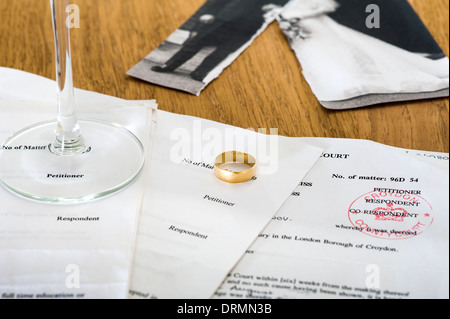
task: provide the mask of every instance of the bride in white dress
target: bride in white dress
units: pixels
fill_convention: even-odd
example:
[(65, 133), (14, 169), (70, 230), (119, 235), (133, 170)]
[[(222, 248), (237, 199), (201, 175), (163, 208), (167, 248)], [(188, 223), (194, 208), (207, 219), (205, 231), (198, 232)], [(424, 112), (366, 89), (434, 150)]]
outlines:
[[(449, 88), (449, 61), (447, 57), (437, 60), (428, 59), (424, 54), (413, 53), (337, 23), (327, 15), (336, 10), (339, 6), (334, 0), (294, 0), (287, 5), (279, 19), (280, 25), (289, 39), (292, 47), (301, 63), (304, 74), (314, 93), (320, 101), (342, 101), (372, 94), (403, 94), (433, 92)], [(364, 17), (370, 13), (361, 13), (361, 17)]]

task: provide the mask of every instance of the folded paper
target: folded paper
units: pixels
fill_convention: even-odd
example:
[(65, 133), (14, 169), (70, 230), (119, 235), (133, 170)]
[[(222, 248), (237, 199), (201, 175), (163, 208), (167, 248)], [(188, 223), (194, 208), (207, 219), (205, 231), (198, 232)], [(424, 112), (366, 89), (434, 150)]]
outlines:
[(448, 201), (449, 183), (449, 154), (398, 149), (368, 141), (331, 139), (307, 139), (309, 143), (325, 148), (325, 153), (280, 210), (270, 224), (261, 234), (215, 295), (216, 298), (318, 299), (325, 298), (389, 299), (394, 298), (423, 299), (449, 299), (449, 205)]
[[(302, 141), (271, 135), (263, 134), (197, 118), (157, 111), (152, 155), (140, 218), (130, 295), (131, 298), (209, 299), (230, 271), (296, 187), (300, 181), (322, 154), (321, 147), (312, 147)], [(235, 149), (250, 154), (257, 160), (257, 174), (255, 179), (239, 184), (231, 184), (218, 179), (214, 173), (215, 157), (225, 151)]]
[[(0, 298), (33, 299), (77, 299), (81, 298), (96, 299), (113, 298), (122, 299), (127, 297), (137, 221), (143, 189), (143, 176), (131, 185), (113, 196), (80, 205), (46, 205), (22, 198), (7, 191), (5, 187), (0, 187)], [(29, 125), (50, 119), (55, 116), (56, 102), (13, 100), (0, 99), (0, 140), (4, 140), (11, 134)], [(98, 104), (88, 107), (88, 111), (79, 113), (87, 116), (91, 115), (98, 119), (111, 120), (126, 127), (144, 141), (148, 140), (150, 124), (149, 111), (145, 103), (116, 100), (116, 103)], [(34, 145), (17, 145), (17, 149), (0, 149), (0, 152), (49, 152), (47, 148)], [(49, 175), (48, 184), (57, 184), (59, 179)], [(2, 174), (8, 174), (2, 168)]]

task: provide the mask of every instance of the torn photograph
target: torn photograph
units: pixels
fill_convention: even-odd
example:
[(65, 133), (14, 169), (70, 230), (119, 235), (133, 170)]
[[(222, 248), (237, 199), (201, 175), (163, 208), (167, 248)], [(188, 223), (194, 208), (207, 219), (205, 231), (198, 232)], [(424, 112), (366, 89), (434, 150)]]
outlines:
[(449, 60), (408, 2), (403, 0), (292, 0), (284, 9), (278, 18), (280, 26), (287, 37), (299, 61), (305, 78), (321, 104), (328, 109), (348, 109), (391, 102), (415, 100), (449, 96)]
[(133, 77), (158, 85), (183, 91), (197, 95), (243, 52), (268, 25), (275, 20), (277, 15), (288, 0), (208, 0), (192, 17), (169, 37), (166, 41), (130, 70), (126, 73)]

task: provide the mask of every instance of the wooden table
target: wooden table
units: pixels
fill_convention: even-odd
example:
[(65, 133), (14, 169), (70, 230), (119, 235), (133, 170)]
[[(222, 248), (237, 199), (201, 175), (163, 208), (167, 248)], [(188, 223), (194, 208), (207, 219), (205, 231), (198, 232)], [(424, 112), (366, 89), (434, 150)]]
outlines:
[[(278, 128), (281, 135), (296, 137), (329, 137), (367, 139), (398, 147), (432, 151), (449, 152), (449, 100), (443, 99), (391, 104), (344, 111), (328, 111), (320, 105), (303, 77), (298, 63), (277, 24), (272, 24), (218, 79), (211, 83), (199, 97), (145, 83), (127, 76), (126, 71), (159, 45), (203, 4), (204, 0), (73, 0), (81, 9), (81, 28), (72, 30), (72, 45), (75, 83), (76, 87), (128, 99), (156, 99), (161, 110), (205, 118), (245, 128)], [(54, 53), (49, 4), (49, 0), (0, 0), (0, 66), (20, 69), (54, 79)], [(449, 54), (449, 0), (410, 0), (416, 10), (447, 55)]]

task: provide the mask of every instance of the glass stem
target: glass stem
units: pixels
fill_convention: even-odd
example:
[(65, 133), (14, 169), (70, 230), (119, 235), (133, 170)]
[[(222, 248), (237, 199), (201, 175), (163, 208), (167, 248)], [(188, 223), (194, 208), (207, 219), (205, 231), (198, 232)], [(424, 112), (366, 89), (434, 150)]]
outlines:
[(71, 56), (70, 37), (70, 31), (67, 22), (69, 15), (67, 11), (68, 4), (68, 0), (50, 0), (52, 15), (56, 57), (56, 72), (57, 94), (57, 126), (55, 138), (49, 149), (54, 153), (61, 156), (69, 156), (79, 154), (85, 152), (85, 146), (78, 122), (75, 107), (73, 76)]

